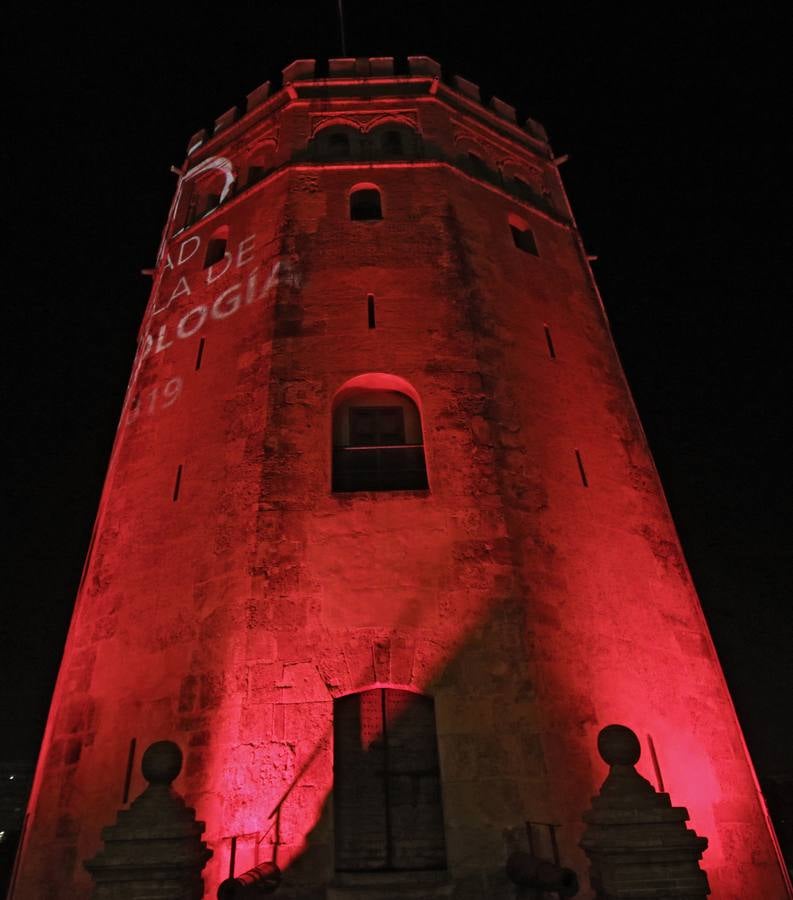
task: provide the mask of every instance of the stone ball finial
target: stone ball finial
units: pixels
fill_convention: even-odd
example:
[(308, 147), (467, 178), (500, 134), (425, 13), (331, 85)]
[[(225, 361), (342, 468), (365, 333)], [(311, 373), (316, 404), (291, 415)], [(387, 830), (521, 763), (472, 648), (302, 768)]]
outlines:
[(633, 766), (640, 760), (641, 748), (639, 740), (634, 732), (626, 726), (618, 724), (612, 724), (603, 728), (598, 735), (597, 744), (600, 757), (610, 766), (618, 765), (627, 766)]
[(178, 745), (171, 741), (165, 740), (152, 743), (143, 754), (141, 768), (145, 779), (151, 784), (170, 785), (181, 771), (183, 759), (182, 753)]

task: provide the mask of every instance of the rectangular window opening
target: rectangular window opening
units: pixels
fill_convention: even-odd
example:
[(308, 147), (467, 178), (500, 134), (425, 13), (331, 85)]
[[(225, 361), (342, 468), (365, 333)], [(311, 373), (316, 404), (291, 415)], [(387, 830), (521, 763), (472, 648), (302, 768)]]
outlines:
[(580, 452), (576, 447), (575, 454), (580, 475), (583, 487), (588, 487), (588, 481), (586, 473)]
[(127, 804), (129, 800), (129, 796), (135, 756), (136, 748), (136, 738), (132, 738), (130, 742), (126, 769), (123, 789), (122, 804)]
[(648, 732), (647, 737), (647, 741), (656, 778), (657, 788), (658, 792), (662, 793), (665, 791), (663, 778), (654, 742), (652, 737)]
[(225, 237), (220, 238), (213, 238), (208, 242), (204, 265), (204, 269), (209, 268), (215, 265), (224, 259), (226, 252), (227, 241)]
[(488, 174), (488, 167), (484, 160), (478, 155), (472, 152), (468, 152), (468, 157), (471, 168), (474, 174), (479, 177), (486, 177)]
[(510, 227), (514, 244), (518, 249), (536, 256), (540, 256), (533, 232), (530, 228), (523, 229), (511, 224)]
[(350, 196), (350, 219), (360, 221), (379, 220), (383, 219), (380, 191), (375, 188), (365, 188), (354, 191)]
[(195, 365), (195, 369), (196, 371), (200, 370), (205, 346), (205, 338), (201, 337), (199, 343)]
[(546, 323), (544, 326), (544, 330), (549, 353), (551, 359), (556, 359), (556, 354), (549, 326)]
[(376, 326), (375, 311), (375, 299), (373, 294), (369, 294), (367, 299), (368, 319), (368, 328), (373, 330)]
[(228, 878), (233, 879), (235, 875), (237, 840), (237, 836), (232, 836), (230, 848), (229, 871)]
[(251, 186), (262, 180), (269, 170), (265, 166), (251, 165), (248, 170), (247, 181), (246, 186)]
[(176, 475), (172, 498), (175, 503), (178, 500), (179, 496), (183, 465), (178, 465)]

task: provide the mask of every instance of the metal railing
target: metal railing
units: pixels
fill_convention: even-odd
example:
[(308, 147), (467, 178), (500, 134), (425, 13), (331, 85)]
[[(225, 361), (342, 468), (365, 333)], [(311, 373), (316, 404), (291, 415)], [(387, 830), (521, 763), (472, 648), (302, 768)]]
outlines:
[(351, 446), (333, 447), (332, 491), (337, 492), (412, 490), (426, 490), (428, 486), (423, 444), (407, 445)]

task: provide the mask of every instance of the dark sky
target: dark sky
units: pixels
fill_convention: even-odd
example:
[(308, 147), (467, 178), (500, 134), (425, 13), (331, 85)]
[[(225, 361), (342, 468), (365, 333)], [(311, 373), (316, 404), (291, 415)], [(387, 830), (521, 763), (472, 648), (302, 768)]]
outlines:
[[(345, 0), (349, 52), (353, 55), (433, 55), (449, 74), (461, 74), (546, 124), (556, 152), (572, 154), (562, 173), (589, 251), (619, 349), (759, 772), (793, 774), (790, 508), (793, 462), (783, 430), (791, 417), (789, 145), (785, 143), (790, 104), (783, 88), (790, 31), (780, 3), (761, 12), (695, 9), (702, 4), (481, 4), (478, 14), (451, 2), (368, 3)], [(5, 236), (3, 492), (5, 614), (0, 659), (2, 759), (32, 758), (37, 751), (149, 287), (139, 270), (152, 265), (175, 181), (168, 166), (182, 164), (187, 138), (295, 58), (340, 56), (335, 0), (310, 3), (227, 2), (220, 4), (27, 5), (6, 18), (2, 52), (12, 66), (5, 85)]]

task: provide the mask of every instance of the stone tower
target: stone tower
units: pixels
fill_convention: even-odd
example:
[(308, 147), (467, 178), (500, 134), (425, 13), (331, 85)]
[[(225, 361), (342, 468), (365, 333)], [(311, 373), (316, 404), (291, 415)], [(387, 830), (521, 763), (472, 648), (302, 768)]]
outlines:
[(183, 749), (186, 765), (175, 786), (204, 822), (213, 857), (204, 874), (209, 898), (229, 873), (274, 860), (283, 871), (284, 897), (513, 897), (503, 866), (509, 850), (526, 839), (526, 822), (550, 823), (564, 862), (586, 883), (582, 815), (606, 772), (595, 752), (596, 734), (608, 722), (625, 722), (644, 741), (645, 776), (690, 810), (692, 826), (710, 841), (703, 863), (716, 899), (784, 898), (785, 886), (745, 746), (544, 130), (496, 98), (483, 106), (477, 86), (458, 77), (447, 85), (433, 60), (415, 56), (398, 76), (391, 58), (336, 59), (318, 76), (314, 61), (298, 60), (284, 70), (282, 89), (255, 89), (242, 113), (233, 108), (191, 139), (161, 244), (137, 354), (46, 731), (13, 900), (77, 900), (90, 890), (82, 862), (98, 853), (101, 829), (140, 789), (136, 754), (154, 740), (173, 740)]

